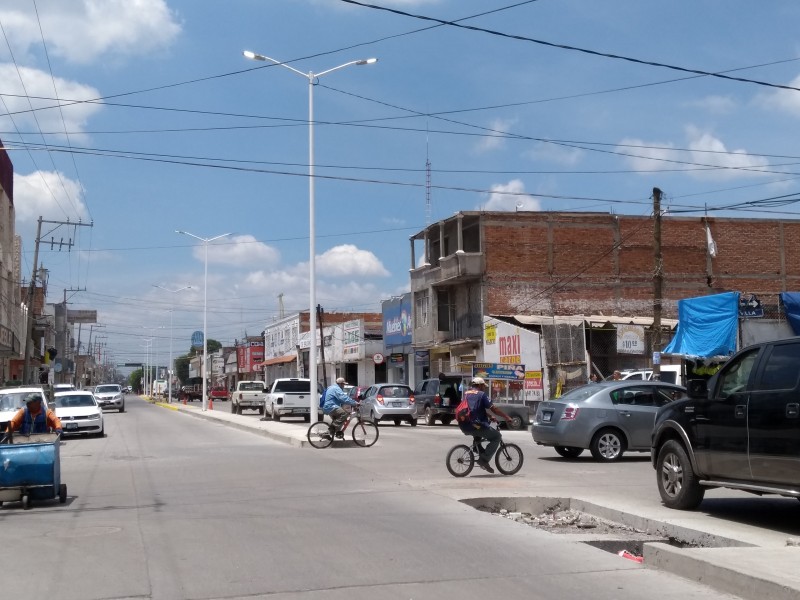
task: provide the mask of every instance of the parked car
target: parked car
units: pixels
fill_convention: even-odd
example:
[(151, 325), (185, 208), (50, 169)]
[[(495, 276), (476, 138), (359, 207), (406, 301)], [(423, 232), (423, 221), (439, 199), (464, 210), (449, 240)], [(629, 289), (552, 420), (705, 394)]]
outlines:
[(350, 386), (350, 390), (346, 390), (349, 397), (350, 398), (355, 401), (361, 401), (363, 398), (363, 393), (369, 388), (362, 386)]
[(368, 388), (363, 394), (363, 398), (359, 410), (361, 415), (377, 423), (383, 420), (391, 420), (398, 426), (404, 421), (408, 422), (412, 427), (417, 425), (414, 393), (408, 385), (400, 384), (377, 384)]
[(104, 409), (109, 408), (118, 409), (120, 413), (125, 412), (125, 399), (120, 385), (116, 384), (101, 384), (94, 387), (93, 394), (99, 406)]
[(42, 399), (43, 407), (48, 407), (47, 396), (43, 388), (39, 387), (19, 387), (17, 388), (7, 388), (0, 390), (0, 432), (4, 432), (8, 426), (8, 424), (14, 416), (20, 409), (25, 407), (28, 396), (32, 394), (38, 395)]
[(594, 383), (573, 389), (560, 398), (540, 403), (531, 429), (533, 441), (540, 445), (552, 446), (559, 455), (566, 458), (577, 458), (588, 448), (595, 460), (607, 462), (619, 460), (626, 451), (649, 451), (656, 414), (660, 408), (685, 395), (685, 388), (660, 382), (630, 381), (623, 380)]
[(102, 410), (91, 392), (86, 390), (74, 390), (54, 393), (53, 410), (61, 421), (64, 435), (75, 434), (95, 435), (99, 437), (104, 437), (104, 424)]
[[(659, 380), (663, 382), (668, 383), (685, 386), (680, 365), (660, 365), (660, 376)], [(649, 381), (653, 379), (653, 369), (641, 369), (637, 370), (632, 369), (621, 371), (621, 380), (640, 380)]]
[(663, 503), (669, 508), (692, 509), (701, 503), (706, 489), (718, 487), (737, 489), (757, 494), (777, 494), (800, 499), (800, 356), (800, 337), (749, 346), (736, 354), (707, 382), (696, 380), (689, 382), (689, 397), (659, 410), (652, 438), (652, 462), (657, 474), (657, 484)]
[(66, 391), (77, 390), (73, 384), (65, 383), (53, 384), (53, 392), (61, 392)]
[(435, 425), (436, 419), (440, 420), (444, 425), (448, 425), (453, 421), (455, 408), (459, 404), (461, 396), (460, 387), (462, 383), (462, 375), (443, 375), (439, 377), (420, 381), (414, 390), (416, 417), (424, 417), (425, 425)]

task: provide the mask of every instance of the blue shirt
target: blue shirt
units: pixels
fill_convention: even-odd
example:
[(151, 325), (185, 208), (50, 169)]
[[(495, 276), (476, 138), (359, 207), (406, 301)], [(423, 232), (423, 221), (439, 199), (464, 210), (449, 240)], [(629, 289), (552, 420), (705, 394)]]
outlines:
[(345, 404), (354, 405), (357, 403), (347, 395), (338, 384), (335, 384), (326, 389), (325, 396), (325, 402), (323, 406), (323, 412), (326, 414), (330, 414), (333, 409), (344, 405)]
[(489, 422), (486, 410), (491, 409), (493, 405), (489, 397), (486, 393), (474, 388), (470, 388), (464, 393), (464, 397), (468, 402), (472, 419), (472, 424), (478, 424), (484, 427), (489, 427)]

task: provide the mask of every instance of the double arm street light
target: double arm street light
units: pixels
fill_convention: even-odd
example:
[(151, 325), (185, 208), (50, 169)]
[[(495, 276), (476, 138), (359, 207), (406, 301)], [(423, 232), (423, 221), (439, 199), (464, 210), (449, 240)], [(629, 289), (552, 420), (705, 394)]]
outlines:
[(370, 65), (376, 63), (377, 59), (373, 58), (351, 61), (318, 73), (311, 72), (305, 73), (285, 63), (267, 56), (244, 50), (243, 55), (249, 59), (268, 62), (284, 67), (308, 80), (308, 122), (309, 144), (309, 281), (309, 322), (310, 340), (309, 351), (309, 371), (308, 376), (311, 382), (310, 407), (310, 417), (316, 414), (318, 407), (318, 395), (316, 391), (317, 381), (316, 312), (315, 252), (315, 229), (314, 140), (313, 92), (318, 79), (327, 74), (354, 65)]
[(207, 411), (207, 380), (206, 376), (207, 360), (207, 284), (208, 262), (208, 244), (213, 241), (232, 234), (226, 233), (210, 238), (203, 238), (188, 232), (176, 229), (175, 233), (187, 235), (203, 242), (204, 244), (205, 257), (204, 261), (205, 265), (204, 276), (204, 297), (203, 320), (203, 353), (201, 370), (202, 378), (202, 410)]
[[(172, 380), (174, 372), (173, 355), (173, 323), (174, 301), (172, 301), (170, 309), (170, 340), (169, 355), (168, 378), (168, 403), (172, 404)], [(192, 288), (192, 286), (186, 286), (173, 290), (159, 285), (153, 284), (154, 287), (174, 294)]]

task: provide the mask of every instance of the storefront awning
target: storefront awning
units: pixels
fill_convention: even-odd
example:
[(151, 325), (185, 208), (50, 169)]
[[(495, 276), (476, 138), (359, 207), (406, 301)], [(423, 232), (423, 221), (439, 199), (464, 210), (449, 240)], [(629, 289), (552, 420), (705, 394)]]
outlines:
[(262, 367), (279, 364), (282, 364), (296, 361), (297, 358), (296, 355), (285, 355), (285, 356), (273, 358), (259, 363), (254, 364), (257, 367)]

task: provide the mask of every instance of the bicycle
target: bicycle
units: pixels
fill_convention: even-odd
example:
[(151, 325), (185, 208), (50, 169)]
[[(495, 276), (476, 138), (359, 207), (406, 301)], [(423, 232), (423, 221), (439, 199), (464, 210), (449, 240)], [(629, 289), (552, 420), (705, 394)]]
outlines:
[(360, 411), (351, 409), (346, 420), (339, 431), (334, 431), (333, 425), (322, 421), (312, 424), (307, 431), (307, 438), (312, 447), (320, 449), (329, 447), (336, 438), (344, 440), (344, 433), (351, 421), (355, 421), (352, 430), (352, 440), (359, 447), (370, 447), (377, 442), (379, 435), (379, 430), (375, 422), (361, 418)]
[[(450, 449), (446, 458), (446, 466), (451, 475), (455, 477), (465, 477), (472, 471), (484, 448), (481, 444), (484, 438), (474, 437), (471, 447), (465, 444), (458, 444)], [(504, 442), (501, 437), (500, 444), (495, 454), (495, 464), (499, 472), (505, 475), (512, 475), (518, 472), (522, 467), (524, 458), (521, 448), (516, 444)], [(490, 426), (497, 430), (497, 424), (493, 421)]]

